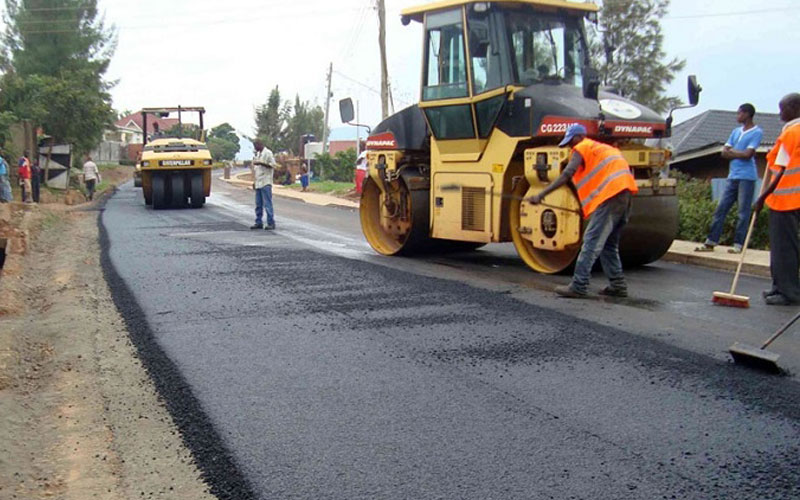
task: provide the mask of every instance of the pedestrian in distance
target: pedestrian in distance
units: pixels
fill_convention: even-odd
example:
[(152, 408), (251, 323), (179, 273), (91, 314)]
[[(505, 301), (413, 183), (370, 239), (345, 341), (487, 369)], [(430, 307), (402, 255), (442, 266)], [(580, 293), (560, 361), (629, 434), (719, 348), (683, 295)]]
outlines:
[(779, 103), (780, 119), (786, 123), (774, 146), (767, 156), (767, 164), (772, 178), (766, 190), (759, 196), (753, 208), (758, 213), (765, 203), (770, 209), (769, 218), (770, 266), (772, 281), (772, 288), (762, 293), (767, 305), (788, 305), (800, 303), (800, 239), (797, 232), (800, 227), (800, 93), (792, 93), (785, 96)]
[(27, 153), (18, 160), (18, 174), (20, 186), (22, 190), (22, 200), (26, 203), (33, 203), (32, 194), (32, 188), (31, 179), (32, 175), (30, 163)]
[(741, 253), (746, 236), (751, 213), (751, 207), (754, 196), (756, 182), (758, 178), (756, 166), (755, 155), (763, 136), (763, 130), (753, 122), (756, 108), (751, 104), (747, 103), (740, 106), (737, 113), (737, 122), (742, 125), (734, 129), (731, 133), (722, 151), (722, 158), (730, 160), (729, 171), (723, 195), (714, 213), (709, 233), (703, 245), (696, 247), (695, 252), (712, 252), (720, 240), (725, 219), (734, 202), (738, 203), (738, 211), (733, 248), (729, 249), (729, 253)]
[(3, 151), (0, 147), (0, 203), (7, 203), (13, 201), (13, 196), (11, 186), (9, 179), (9, 169), (8, 165), (2, 156)]
[(40, 191), (42, 170), (39, 163), (38, 158), (32, 162), (31, 166), (32, 176), (32, 187), (33, 201), (38, 204), (40, 200)]
[(619, 241), (622, 230), (630, 218), (632, 195), (638, 191), (635, 180), (628, 164), (619, 150), (609, 145), (587, 138), (587, 130), (583, 125), (573, 124), (568, 129), (559, 147), (570, 146), (572, 150), (570, 160), (558, 178), (539, 193), (526, 200), (533, 204), (540, 204), (546, 196), (571, 180), (576, 188), (582, 207), (582, 213), (589, 221), (583, 236), (583, 244), (576, 263), (572, 280), (569, 285), (556, 287), (555, 292), (561, 296), (571, 298), (587, 297), (592, 268), (598, 257), (610, 284), (601, 291), (602, 296), (626, 297), (628, 293), (619, 253)]
[[(273, 154), (259, 139), (254, 142), (255, 155), (252, 162), (254, 170), (254, 179), (253, 188), (255, 191), (255, 222), (250, 229), (260, 229), (271, 230), (275, 229), (274, 213), (272, 199), (272, 189), (274, 169), (277, 165)], [(266, 225), (263, 224), (263, 215), (266, 211)]]
[(83, 180), (86, 188), (88, 201), (92, 201), (97, 184), (101, 181), (101, 179), (97, 165), (92, 161), (92, 157), (87, 154), (85, 157), (85, 161), (83, 165)]
[(301, 178), (300, 176), (302, 190), (303, 192), (307, 191), (309, 184), (309, 169), (307, 165), (303, 165), (301, 172)]

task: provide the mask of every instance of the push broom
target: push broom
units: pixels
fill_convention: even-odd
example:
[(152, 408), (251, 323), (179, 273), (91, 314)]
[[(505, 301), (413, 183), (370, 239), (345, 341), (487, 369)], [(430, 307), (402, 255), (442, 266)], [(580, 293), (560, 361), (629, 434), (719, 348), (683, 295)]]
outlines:
[[(718, 305), (745, 308), (749, 308), (749, 296), (737, 295), (734, 293), (738, 282), (739, 277), (744, 261), (749, 242), (758, 214), (755, 210), (752, 214), (745, 240), (731, 287), (728, 293), (717, 291), (713, 292), (712, 298), (712, 302)], [(762, 193), (765, 188), (769, 169), (765, 168), (764, 177), (762, 181)]]
[(798, 313), (792, 318), (759, 347), (737, 342), (730, 347), (729, 351), (735, 363), (749, 366), (755, 368), (779, 374), (781, 370), (777, 363), (779, 355), (766, 350), (766, 348), (800, 318), (800, 313)]

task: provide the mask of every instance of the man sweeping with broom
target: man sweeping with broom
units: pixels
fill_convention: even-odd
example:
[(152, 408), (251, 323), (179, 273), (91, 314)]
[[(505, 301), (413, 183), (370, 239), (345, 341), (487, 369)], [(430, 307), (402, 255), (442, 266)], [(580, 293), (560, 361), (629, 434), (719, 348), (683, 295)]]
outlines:
[(786, 124), (772, 149), (767, 156), (767, 164), (772, 173), (773, 178), (771, 183), (754, 204), (754, 209), (757, 214), (766, 202), (769, 209), (770, 270), (772, 278), (772, 289), (762, 292), (767, 305), (788, 305), (800, 303), (800, 280), (798, 273), (800, 266), (800, 239), (797, 232), (800, 227), (800, 93), (793, 93), (785, 96), (779, 103), (780, 117)]

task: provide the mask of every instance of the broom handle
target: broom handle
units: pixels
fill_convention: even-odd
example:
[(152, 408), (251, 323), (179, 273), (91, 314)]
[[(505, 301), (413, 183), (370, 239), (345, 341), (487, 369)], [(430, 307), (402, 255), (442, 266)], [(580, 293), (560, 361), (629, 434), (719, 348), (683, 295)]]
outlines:
[(761, 346), (762, 351), (763, 350), (782, 334), (793, 324), (800, 318), (800, 313), (798, 313), (782, 327)]
[[(758, 214), (755, 211), (751, 216), (749, 227), (743, 247), (741, 255), (732, 284), (729, 294), (733, 295), (738, 281), (741, 269), (742, 268), (749, 242)], [(760, 195), (766, 188), (766, 184), (769, 173), (769, 167), (765, 165), (765, 170), (762, 182), (761, 191)]]

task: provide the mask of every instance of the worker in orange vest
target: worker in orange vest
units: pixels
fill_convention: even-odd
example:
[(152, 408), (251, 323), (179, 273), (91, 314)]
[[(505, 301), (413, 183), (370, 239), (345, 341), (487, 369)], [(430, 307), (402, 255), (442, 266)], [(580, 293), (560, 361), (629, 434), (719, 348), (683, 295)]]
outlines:
[(619, 253), (619, 240), (623, 228), (629, 220), (632, 197), (638, 190), (629, 165), (617, 148), (587, 138), (587, 130), (583, 125), (573, 124), (568, 129), (559, 146), (563, 147), (569, 145), (572, 149), (571, 158), (559, 177), (539, 193), (527, 199), (534, 204), (538, 204), (550, 193), (572, 180), (581, 203), (583, 216), (589, 219), (583, 238), (583, 244), (577, 260), (573, 277), (570, 285), (557, 287), (555, 291), (560, 297), (581, 298), (587, 296), (592, 266), (599, 257), (604, 272), (611, 283), (599, 293), (607, 296), (626, 297), (628, 293)]
[(797, 274), (800, 269), (800, 239), (797, 232), (800, 227), (800, 94), (793, 93), (785, 96), (779, 103), (780, 119), (786, 123), (774, 146), (767, 156), (767, 164), (771, 171), (772, 181), (754, 204), (754, 209), (758, 214), (765, 202), (769, 208), (770, 269), (772, 278), (772, 289), (762, 292), (767, 305), (787, 305), (800, 303), (800, 279)]

